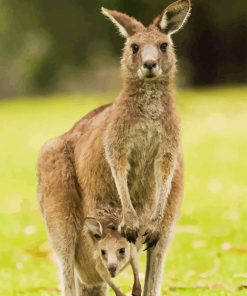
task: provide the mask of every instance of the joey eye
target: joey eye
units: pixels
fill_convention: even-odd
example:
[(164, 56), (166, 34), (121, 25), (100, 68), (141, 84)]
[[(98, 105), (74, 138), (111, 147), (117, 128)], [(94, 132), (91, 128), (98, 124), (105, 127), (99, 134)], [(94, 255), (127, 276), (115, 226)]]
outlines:
[(120, 250), (119, 248), (119, 254), (124, 255), (125, 255), (125, 248), (121, 248)]
[(102, 256), (105, 256), (106, 255), (106, 251), (102, 249), (101, 252)]
[(118, 230), (117, 229), (117, 227), (115, 225), (111, 224), (107, 227), (110, 229), (114, 231)]
[(166, 43), (161, 43), (160, 45), (160, 49), (162, 52), (166, 52), (168, 44)]
[(135, 43), (134, 43), (132, 44), (131, 45), (131, 46), (133, 54), (136, 54), (137, 53), (139, 49), (139, 45)]

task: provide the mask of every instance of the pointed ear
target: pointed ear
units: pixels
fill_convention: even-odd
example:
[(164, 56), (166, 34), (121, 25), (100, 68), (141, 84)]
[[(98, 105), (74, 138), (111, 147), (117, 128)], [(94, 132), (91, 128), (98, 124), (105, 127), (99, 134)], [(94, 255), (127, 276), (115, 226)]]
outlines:
[(86, 228), (87, 228), (89, 232), (91, 232), (94, 237), (99, 240), (100, 239), (102, 238), (103, 234), (103, 229), (101, 224), (98, 220), (90, 217), (86, 218), (84, 224)]
[(172, 34), (179, 30), (184, 24), (188, 18), (190, 14), (191, 5), (190, 0), (178, 0), (167, 7), (162, 14), (155, 19), (153, 23), (155, 25), (164, 33), (168, 34)]
[(121, 13), (117, 11), (109, 10), (103, 7), (102, 6), (101, 11), (102, 13), (109, 18), (112, 22), (117, 28), (122, 36), (126, 38), (130, 37), (132, 35), (138, 31), (144, 28), (144, 26), (138, 21), (134, 18), (127, 15), (123, 13)]

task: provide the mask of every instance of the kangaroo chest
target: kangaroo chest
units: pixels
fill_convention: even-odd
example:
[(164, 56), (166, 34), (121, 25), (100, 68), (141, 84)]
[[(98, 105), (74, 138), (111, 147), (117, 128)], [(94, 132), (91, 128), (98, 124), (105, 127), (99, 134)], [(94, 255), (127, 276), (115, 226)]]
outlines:
[(164, 132), (160, 122), (158, 121), (146, 120), (142, 120), (134, 124), (130, 129), (129, 134), (130, 156), (130, 160), (135, 160), (131, 158), (138, 158), (136, 165), (142, 166), (148, 163), (158, 156), (159, 152), (163, 149), (164, 143)]
[(130, 148), (133, 153), (138, 153), (140, 160), (148, 161), (149, 158), (153, 158), (162, 147), (164, 143), (164, 128), (163, 121), (165, 114), (164, 107), (162, 99), (162, 95), (158, 92), (150, 91), (146, 91), (144, 95), (140, 97), (136, 103), (135, 110), (135, 119), (130, 126), (128, 131), (129, 135), (128, 140), (131, 146)]
[(155, 161), (159, 159), (164, 151), (165, 143), (164, 128), (159, 120), (143, 118), (131, 125), (128, 132), (128, 136), (126, 140), (129, 144), (129, 152), (128, 159), (129, 163), (128, 178), (128, 186), (132, 202), (133, 205), (140, 217), (144, 213), (146, 208), (150, 209), (154, 206), (153, 194), (155, 187), (155, 176), (154, 171), (155, 165)]
[(133, 205), (136, 208), (137, 212), (139, 208), (142, 213), (144, 204), (153, 207), (153, 193), (156, 187), (155, 184), (155, 164), (165, 153), (170, 152), (171, 142), (173, 142), (173, 138), (170, 134), (171, 128), (169, 119), (170, 109), (166, 110), (163, 102), (159, 97), (151, 98), (144, 97), (139, 107), (138, 105), (137, 115), (127, 131), (126, 132), (126, 142), (129, 146), (129, 153), (128, 158), (130, 167), (128, 173), (128, 184)]

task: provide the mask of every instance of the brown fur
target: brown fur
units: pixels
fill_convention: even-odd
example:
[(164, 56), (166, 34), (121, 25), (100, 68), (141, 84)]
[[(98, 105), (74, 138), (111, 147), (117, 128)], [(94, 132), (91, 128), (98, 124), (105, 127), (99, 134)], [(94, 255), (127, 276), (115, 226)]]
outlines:
[[(40, 202), (53, 246), (59, 259), (64, 285), (63, 293), (67, 296), (75, 295), (73, 271), (77, 251), (83, 244), (79, 239), (84, 220), (88, 215), (104, 221), (116, 214), (121, 226), (122, 234), (131, 242), (136, 242), (138, 250), (143, 242), (142, 234), (148, 249), (149, 247), (144, 292), (144, 296), (155, 296), (160, 295), (161, 280), (165, 253), (176, 218), (182, 194), (182, 162), (179, 125), (173, 91), (173, 83), (176, 60), (170, 35), (181, 27), (188, 14), (190, 5), (189, 0), (180, 0), (169, 6), (165, 13), (173, 11), (162, 24), (156, 20), (147, 28), (135, 26), (137, 21), (120, 13), (107, 10), (103, 11), (127, 37), (121, 63), (123, 82), (123, 89), (112, 105), (103, 106), (93, 111), (81, 119), (70, 131), (45, 145), (41, 152), (38, 164), (39, 188)], [(84, 281), (78, 295), (105, 295), (104, 284), (99, 284), (91, 294), (86, 294), (87, 285)], [(138, 44), (139, 52), (133, 53), (132, 44)], [(154, 63), (153, 69), (149, 70), (145, 67), (145, 63)], [(162, 43), (168, 44), (165, 52), (159, 50)], [(169, 33), (169, 27), (171, 22), (176, 24)], [(89, 273), (91, 268), (85, 262)], [(135, 27), (135, 31), (128, 29)], [(80, 264), (84, 264), (82, 259)]]

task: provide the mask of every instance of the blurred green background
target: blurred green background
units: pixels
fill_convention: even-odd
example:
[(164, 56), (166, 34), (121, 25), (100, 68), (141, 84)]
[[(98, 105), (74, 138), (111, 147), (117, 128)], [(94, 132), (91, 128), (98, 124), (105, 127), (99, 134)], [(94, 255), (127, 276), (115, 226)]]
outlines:
[[(123, 42), (112, 25), (98, 12), (101, 6), (120, 10), (137, 17), (147, 25), (170, 1), (124, 0), (94, 1), (0, 0), (0, 135), (0, 295), (54, 296), (59, 294), (56, 268), (36, 199), (36, 184), (35, 167), (39, 149), (45, 141), (66, 131), (83, 115), (98, 106), (112, 101), (120, 89), (119, 70), (119, 59)], [(247, 49), (246, 32), (246, 1), (210, 1), (194, 0), (191, 18), (183, 30), (174, 36), (178, 57), (178, 88), (177, 99), (180, 111), (185, 159), (185, 196), (174, 241), (168, 255), (162, 295), (247, 295), (247, 229), (246, 225), (247, 209), (247, 186), (246, 177), (247, 155), (247, 118), (246, 55)], [(131, 291), (130, 270), (125, 270), (117, 280), (124, 292)], [(145, 259), (144, 253), (141, 258), (140, 275), (144, 279)]]
[[(0, 0), (0, 97), (52, 92), (76, 91), (107, 90), (117, 89), (119, 85), (118, 72), (119, 56), (123, 41), (111, 24), (100, 13), (101, 6), (122, 11), (134, 16), (147, 25), (172, 1), (154, 0), (108, 0), (96, 1), (74, 0)], [(175, 42), (179, 59), (179, 85), (184, 86), (242, 83), (246, 82), (246, 54), (247, 48), (246, 41), (247, 29), (246, 12), (246, 0), (231, 1), (233, 0), (216, 1), (194, 0), (191, 17), (182, 31), (174, 35)]]

